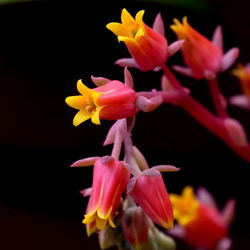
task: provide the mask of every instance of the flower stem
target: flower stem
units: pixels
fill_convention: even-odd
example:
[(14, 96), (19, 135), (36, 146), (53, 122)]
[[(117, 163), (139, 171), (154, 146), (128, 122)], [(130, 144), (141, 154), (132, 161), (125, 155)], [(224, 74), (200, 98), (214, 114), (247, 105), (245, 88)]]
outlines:
[(224, 106), (223, 107), (222, 98), (223, 98), (221, 93), (219, 87), (218, 83), (217, 78), (213, 78), (215, 79), (210, 79), (208, 80), (210, 92), (214, 103), (217, 114), (220, 118), (224, 118), (228, 117), (228, 115)]
[(129, 163), (127, 165), (128, 170), (135, 176), (137, 176), (141, 174), (141, 171), (135, 160), (133, 156), (133, 146), (130, 133), (127, 133), (124, 138), (125, 156), (125, 162)]
[(114, 144), (113, 145), (112, 152), (111, 154), (114, 159), (119, 160), (121, 149), (123, 141), (123, 137), (120, 132), (118, 128), (115, 136)]
[(166, 76), (170, 83), (173, 87), (173, 88), (178, 90), (182, 90), (184, 91), (182, 86), (179, 82), (175, 77), (173, 74), (166, 65), (163, 65), (162, 68), (163, 72), (164, 70), (164, 75)]
[[(214, 115), (201, 104), (192, 97), (186, 93), (180, 83), (175, 77), (166, 65), (162, 66), (164, 74), (172, 85), (174, 90), (168, 92), (164, 91), (141, 92), (137, 93), (148, 98), (158, 96), (156, 95), (161, 95), (164, 103), (170, 103), (181, 107), (193, 117), (201, 124), (220, 138), (236, 153), (243, 159), (250, 163), (250, 143), (244, 146), (240, 146), (235, 143), (230, 136), (224, 124), (224, 119), (220, 118), (226, 118), (227, 114), (222, 104), (221, 99), (216, 100), (220, 106), (218, 111), (220, 115), (218, 117)], [(216, 82), (213, 82), (216, 94), (216, 96), (220, 98), (220, 94), (218, 86), (216, 88)]]

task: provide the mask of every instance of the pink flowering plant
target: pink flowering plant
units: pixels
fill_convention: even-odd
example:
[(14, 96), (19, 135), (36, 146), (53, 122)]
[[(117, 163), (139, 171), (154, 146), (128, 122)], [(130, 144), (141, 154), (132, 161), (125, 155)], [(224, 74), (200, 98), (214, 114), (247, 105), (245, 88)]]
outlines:
[[(112, 80), (102, 77), (91, 77), (95, 87), (91, 88), (84, 84), (80, 79), (77, 83), (77, 88), (79, 95), (67, 97), (66, 102), (69, 106), (78, 110), (73, 120), (73, 125), (78, 126), (88, 120), (97, 125), (101, 125), (101, 120), (110, 120), (114, 121), (106, 136), (103, 146), (113, 145), (110, 154), (105, 156), (93, 156), (73, 162), (72, 167), (93, 166), (93, 175), (92, 186), (81, 191), (82, 196), (89, 196), (88, 205), (82, 222), (85, 224), (88, 236), (94, 233), (98, 234), (101, 250), (116, 246), (120, 249), (176, 249), (175, 237), (180, 238), (195, 249), (230, 249), (231, 241), (228, 235), (235, 209), (235, 199), (230, 199), (222, 211), (219, 210), (211, 194), (204, 188), (198, 189), (196, 194), (191, 186), (187, 186), (181, 195), (169, 194), (162, 175), (178, 171), (177, 167), (166, 164), (150, 166), (142, 153), (133, 143), (131, 132), (135, 124), (136, 115), (140, 112), (152, 112), (161, 105), (170, 104), (177, 106), (183, 109), (203, 126), (220, 138), (233, 151), (246, 162), (250, 162), (250, 145), (245, 131), (240, 122), (230, 116), (227, 109), (228, 102), (250, 110), (250, 66), (239, 65), (229, 72), (239, 79), (242, 89), (242, 95), (234, 96), (227, 100), (220, 90), (218, 79), (220, 73), (232, 68), (239, 54), (239, 48), (233, 48), (226, 52), (223, 51), (223, 39), (220, 25), (216, 28), (212, 40), (208, 39), (192, 27), (188, 22), (187, 17), (183, 17), (182, 22), (175, 19), (170, 27), (176, 35), (177, 40), (169, 45), (165, 32), (164, 23), (159, 13), (151, 27), (143, 22), (144, 10), (139, 11), (134, 17), (124, 8), (121, 13), (121, 22), (111, 22), (106, 26), (127, 48), (130, 57), (121, 58), (114, 62), (124, 69), (124, 81)], [(194, 98), (190, 90), (182, 85), (175, 75), (175, 71), (195, 80), (206, 79), (215, 110), (214, 114)], [(128, 68), (136, 68), (140, 71), (162, 71), (162, 79), (158, 89), (136, 92), (133, 85), (136, 84)], [(184, 66), (176, 65), (170, 67), (167, 59), (177, 53), (182, 53)]]

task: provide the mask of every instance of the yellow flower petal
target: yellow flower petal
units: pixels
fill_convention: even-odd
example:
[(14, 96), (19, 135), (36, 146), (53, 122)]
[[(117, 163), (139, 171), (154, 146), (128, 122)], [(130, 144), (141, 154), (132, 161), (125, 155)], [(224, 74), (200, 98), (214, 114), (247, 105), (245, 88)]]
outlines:
[(99, 230), (103, 230), (106, 226), (107, 222), (107, 219), (102, 219), (98, 217), (96, 217), (96, 226)]
[(123, 25), (128, 26), (133, 26), (137, 25), (137, 24), (135, 20), (128, 11), (124, 8), (122, 11), (121, 16), (121, 20)]
[(85, 84), (83, 84), (81, 80), (78, 80), (77, 83), (77, 88), (80, 93), (81, 94), (83, 94), (81, 95), (88, 97), (86, 96), (91, 96), (91, 94), (92, 90), (88, 88)]
[(143, 16), (145, 12), (146, 11), (142, 10), (138, 12), (135, 17), (136, 22), (140, 25), (143, 25)]
[(108, 219), (112, 210), (112, 208), (111, 206), (106, 214), (102, 214), (100, 210), (100, 208), (98, 208), (97, 213), (98, 217), (102, 219)]
[(108, 220), (110, 226), (114, 228), (116, 228), (116, 227), (111, 217), (109, 217)]
[(101, 124), (100, 121), (100, 117), (99, 117), (101, 109), (103, 108), (101, 107), (97, 107), (95, 112), (91, 115), (91, 119), (92, 123), (97, 124), (95, 125), (100, 125)]
[(177, 195), (173, 194), (170, 195), (170, 199), (173, 206), (174, 213), (174, 217), (178, 222), (180, 225), (184, 226), (194, 219), (195, 218), (197, 214), (197, 210), (199, 206), (199, 202), (196, 198), (192, 187), (190, 186), (186, 186), (188, 187), (185, 187), (181, 195)]
[(87, 100), (82, 96), (69, 96), (71, 97), (67, 97), (65, 100), (66, 103), (71, 107), (76, 109), (80, 109), (79, 110), (84, 107), (84, 106), (86, 102), (85, 100)]
[(73, 120), (73, 125), (76, 126), (77, 126), (83, 122), (91, 118), (91, 114), (90, 114), (83, 110), (80, 110), (75, 116)]
[(183, 20), (183, 24), (177, 19), (176, 18), (173, 20), (174, 24), (170, 26), (170, 27), (177, 35), (179, 39), (185, 38), (187, 34), (187, 33), (186, 27), (188, 26), (187, 17), (184, 17)]
[(134, 38), (123, 36), (118, 36), (118, 41), (121, 42), (121, 41), (126, 42), (130, 42), (136, 44), (136, 42)]
[(135, 39), (139, 39), (138, 38), (145, 35), (143, 30), (141, 27), (136, 34), (135, 37)]
[(96, 217), (96, 213), (92, 214), (86, 214), (83, 220), (82, 219), (82, 223), (87, 224), (91, 223), (92, 222), (96, 219), (97, 215)]
[(114, 22), (112, 22), (106, 25), (107, 30), (108, 29), (112, 32), (117, 36), (127, 36), (128, 34), (127, 30), (124, 26), (123, 24)]

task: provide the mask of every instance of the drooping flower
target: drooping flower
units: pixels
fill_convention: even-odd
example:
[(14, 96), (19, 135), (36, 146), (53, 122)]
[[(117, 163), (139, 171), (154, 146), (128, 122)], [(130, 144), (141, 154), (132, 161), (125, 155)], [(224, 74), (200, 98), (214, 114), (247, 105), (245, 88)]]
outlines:
[(129, 179), (130, 174), (123, 164), (123, 163), (117, 160), (110, 156), (106, 156), (97, 160), (94, 165), (93, 180), (92, 185), (92, 189), (85, 216), (83, 223), (89, 224), (89, 234), (95, 231), (95, 227), (99, 230), (103, 230), (106, 226), (108, 222), (111, 227), (115, 227), (113, 220), (116, 211), (120, 201), (122, 194), (126, 187)]
[[(146, 71), (154, 69), (155, 67), (163, 65), (166, 62), (168, 54), (168, 43), (166, 39), (162, 33), (164, 33), (162, 26), (159, 28), (160, 24), (155, 26), (155, 30), (146, 25), (143, 21), (144, 10), (139, 11), (136, 15), (134, 19), (124, 7), (121, 14), (121, 23), (117, 23), (115, 22), (109, 23), (106, 27), (114, 33), (118, 38), (118, 42), (123, 41), (126, 45), (130, 53), (133, 58), (121, 59), (123, 65), (124, 61), (127, 66), (131, 66), (138, 67), (142, 71)], [(157, 23), (160, 23), (160, 17), (158, 16)]]
[(248, 110), (250, 110), (250, 64), (246, 64), (245, 66), (241, 65), (238, 65), (237, 68), (232, 71), (233, 75), (234, 75), (239, 79), (240, 85), (241, 83), (242, 94), (236, 95), (231, 97), (229, 101), (230, 101), (230, 103), (237, 106), (242, 107)]
[(75, 96), (71, 96), (66, 98), (66, 103), (70, 106), (74, 108), (79, 110), (75, 116), (73, 120), (74, 126), (77, 126), (83, 122), (89, 119), (95, 124), (100, 124), (100, 119), (111, 120), (117, 120), (122, 118), (126, 118), (130, 117), (134, 115), (136, 111), (136, 95), (135, 91), (121, 82), (116, 80), (110, 81), (104, 85), (93, 89), (90, 89), (79, 80), (77, 83), (77, 88), (81, 95)]
[(134, 200), (153, 221), (163, 227), (168, 229), (172, 227), (173, 223), (173, 211), (172, 206), (169, 199), (168, 193), (166, 188), (161, 174), (158, 170), (152, 168), (143, 171), (140, 175), (131, 179), (128, 185), (128, 193)]
[(179, 66), (175, 66), (174, 69), (180, 72), (193, 77), (196, 79), (207, 78), (215, 77), (218, 73), (227, 69), (232, 65), (238, 56), (239, 52), (239, 48), (234, 48), (230, 50), (223, 56), (223, 51), (222, 36), (220, 27), (217, 28), (214, 34), (213, 41), (208, 40), (208, 39), (190, 26), (187, 20), (187, 17), (184, 17), (182, 23), (178, 20), (174, 18), (174, 23), (170, 28), (175, 32), (179, 39), (185, 39), (182, 49), (184, 60), (188, 68), (183, 67)]
[[(226, 246), (230, 245), (230, 241), (227, 237), (228, 228), (231, 222), (234, 212), (234, 208), (235, 204), (233, 200), (229, 201), (222, 212), (219, 211), (211, 195), (204, 189), (200, 189), (197, 193), (198, 193), (197, 198), (195, 195), (192, 187), (188, 186), (184, 188), (182, 195), (170, 194), (170, 199), (172, 203), (174, 211), (174, 217), (179, 225), (175, 226), (170, 233), (184, 239), (187, 243), (193, 247), (197, 248), (208, 249), (217, 249), (216, 247), (220, 245)], [(227, 241), (227, 244), (224, 242)]]
[(135, 207), (132, 207), (126, 208), (123, 215), (122, 216), (122, 228), (126, 239), (133, 247), (133, 248), (137, 250), (142, 249), (143, 245), (147, 242), (148, 238), (149, 225), (149, 220), (147, 216), (140, 207), (133, 206)]

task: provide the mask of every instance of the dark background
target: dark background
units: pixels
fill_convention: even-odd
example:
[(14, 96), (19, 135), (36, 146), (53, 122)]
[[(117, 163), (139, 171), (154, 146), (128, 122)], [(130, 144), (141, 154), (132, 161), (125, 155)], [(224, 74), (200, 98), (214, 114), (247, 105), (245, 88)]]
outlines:
[[(144, 21), (151, 26), (156, 13), (161, 12), (166, 24), (166, 35), (170, 43), (176, 38), (168, 25), (172, 23), (172, 18), (187, 15), (191, 24), (205, 35), (211, 37), (215, 26), (220, 23), (223, 27), (226, 50), (237, 45), (241, 50), (239, 61), (244, 63), (250, 61), (250, 49), (249, 6), (243, 1), (231, 2), (214, 0), (205, 2), (206, 8), (201, 9), (179, 8), (169, 5), (131, 1), (79, 1), (58, 2), (46, 1), (0, 6), (0, 112), (1, 116), (0, 131), (0, 250), (7, 250), (57, 250), (99, 249), (96, 235), (87, 239), (84, 227), (81, 222), (84, 214), (87, 198), (82, 198), (78, 191), (91, 185), (92, 167), (71, 169), (70, 164), (78, 159), (94, 155), (105, 155), (110, 153), (111, 147), (102, 148), (102, 144), (112, 121), (102, 121), (102, 126), (97, 126), (87, 122), (76, 128), (71, 124), (76, 111), (65, 105), (64, 97), (77, 94), (76, 81), (81, 78), (89, 86), (95, 87), (90, 80), (91, 75), (123, 80), (123, 70), (112, 63), (117, 59), (128, 55), (123, 43), (118, 44), (116, 37), (104, 27), (111, 21), (119, 21), (121, 9), (125, 6), (133, 15), (142, 8), (146, 10)], [(221, 209), (229, 197), (235, 197), (237, 201), (237, 214), (230, 232), (234, 240), (233, 249), (243, 250), (250, 249), (249, 210), (249, 182), (250, 166), (231, 151), (223, 142), (200, 125), (181, 109), (169, 105), (165, 105), (151, 113), (139, 113), (133, 133), (134, 144), (140, 148), (151, 165), (172, 164), (181, 168), (180, 172), (164, 175), (169, 192), (179, 192), (188, 184), (195, 187), (204, 186), (213, 194)], [(132, 68), (136, 90), (148, 90), (152, 88), (159, 88), (161, 74), (152, 72), (142, 73)], [(194, 97), (212, 110), (206, 83), (202, 81), (196, 82), (190, 79), (177, 75), (192, 91)], [(240, 91), (237, 81), (226, 72), (220, 75), (220, 82), (223, 93), (228, 97)], [(240, 120), (249, 133), (250, 116), (248, 112), (229, 106), (230, 115)], [(180, 61), (181, 55), (169, 59), (169, 66)]]

